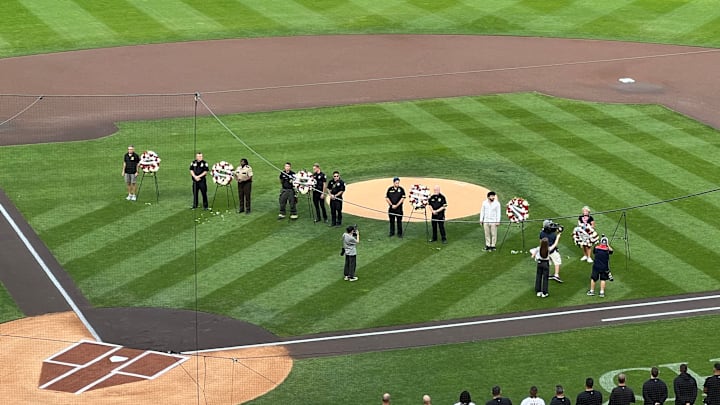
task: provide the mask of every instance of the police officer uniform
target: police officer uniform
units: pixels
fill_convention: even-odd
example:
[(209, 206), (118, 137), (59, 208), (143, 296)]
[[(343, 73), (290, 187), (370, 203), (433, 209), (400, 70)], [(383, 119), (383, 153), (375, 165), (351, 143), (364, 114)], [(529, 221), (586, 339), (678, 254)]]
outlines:
[(192, 208), (195, 209), (198, 205), (198, 192), (202, 193), (203, 203), (203, 208), (208, 209), (207, 185), (206, 180), (208, 169), (208, 163), (204, 160), (199, 161), (196, 159), (192, 161), (189, 169), (196, 177), (206, 173), (196, 181), (193, 177), (193, 203)]
[(240, 166), (236, 170), (236, 176), (238, 185), (239, 207), (238, 213), (244, 213), (249, 214), (251, 210), (251, 196), (253, 172), (252, 167), (247, 162), (247, 160), (243, 159)]
[(279, 200), (279, 207), (280, 205), (278, 219), (283, 219), (286, 215), (286, 207), (289, 202), (290, 208), (291, 219), (297, 219), (297, 213), (295, 197), (295, 192), (293, 186), (293, 180), (296, 174), (291, 170), (287, 172), (283, 170), (279, 176), (281, 184), (281, 190)]
[[(315, 181), (315, 185), (313, 191), (313, 203), (316, 211), (316, 215), (315, 222), (318, 222), (322, 220), (326, 222), (328, 218), (323, 197), (325, 186), (327, 182), (327, 178), (325, 173), (321, 171), (312, 174), (312, 176)], [(322, 210), (322, 216), (320, 215)]]
[(345, 184), (338, 174), (337, 178), (333, 177), (328, 183), (329, 193), (331, 197), (330, 202), (331, 218), (331, 222), (330, 226), (341, 226), (342, 222), (342, 200), (345, 189)]
[[(393, 185), (394, 186), (389, 187), (386, 193), (386, 198), (389, 203), (388, 211), (390, 228), (389, 229), (389, 236), (392, 237), (395, 233), (395, 228), (397, 223), (397, 230), (398, 236), (402, 238), (403, 230), (402, 226), (403, 212), (403, 201), (406, 196), (405, 191), (402, 187)], [(392, 182), (399, 181), (399, 178), (395, 177)], [(391, 206), (393, 205), (397, 205), (396, 209)]]
[[(437, 241), (437, 232), (439, 227), (441, 238), (443, 243), (447, 243), (445, 228), (444, 224), (445, 218), (445, 211), (444, 209), (440, 211), (432, 214), (432, 237), (431, 242)], [(436, 211), (443, 207), (447, 207), (446, 197), (443, 194), (439, 193), (430, 196), (428, 203), (434, 211)]]

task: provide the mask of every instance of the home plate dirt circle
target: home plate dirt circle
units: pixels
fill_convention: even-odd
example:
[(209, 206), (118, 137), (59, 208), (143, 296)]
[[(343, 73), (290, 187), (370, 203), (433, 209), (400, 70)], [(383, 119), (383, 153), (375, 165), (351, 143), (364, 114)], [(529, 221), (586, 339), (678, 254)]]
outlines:
[[(27, 318), (0, 324), (0, 364), (5, 364), (0, 387), (0, 398), (14, 398), (15, 403), (40, 404), (108, 404), (127, 403), (156, 405), (161, 398), (163, 403), (195, 403), (199, 394), (205, 404), (231, 404), (242, 403), (262, 395), (280, 385), (291, 371), (293, 362), (285, 347), (274, 347), (219, 351), (200, 356), (141, 351), (95, 342), (74, 313), (64, 312)], [(151, 355), (165, 364), (160, 366), (127, 361), (134, 356), (145, 358)], [(119, 373), (106, 373), (109, 366), (121, 369)], [(172, 367), (168, 367), (173, 361), (169, 359), (185, 359)], [(57, 385), (72, 386), (71, 391)], [(99, 367), (103, 374), (93, 374)]]
[[(414, 184), (428, 187), (431, 195), (436, 184), (440, 186), (440, 191), (446, 198), (449, 204), (446, 213), (446, 220), (457, 219), (479, 214), (481, 206), (489, 190), (481, 186), (461, 181), (427, 177), (400, 177), (400, 185), (405, 190), (406, 196), (404, 204), (404, 210), (405, 221), (424, 221), (426, 215), (422, 212), (416, 213), (410, 202), (410, 192)], [(388, 209), (385, 197), (387, 189), (393, 185), (393, 177), (376, 179), (353, 183), (347, 183), (344, 195), (343, 213), (379, 220), (388, 220)], [(427, 213), (429, 219), (431, 213), (429, 207)]]

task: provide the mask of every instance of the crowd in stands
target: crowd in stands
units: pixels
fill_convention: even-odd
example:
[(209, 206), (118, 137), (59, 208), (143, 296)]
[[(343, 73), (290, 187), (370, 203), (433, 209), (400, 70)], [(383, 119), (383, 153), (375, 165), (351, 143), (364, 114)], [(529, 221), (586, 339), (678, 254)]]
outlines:
[[(672, 387), (675, 397), (675, 405), (695, 405), (698, 398), (698, 384), (695, 378), (688, 374), (686, 364), (681, 364), (679, 370), (679, 375), (673, 380)], [(664, 405), (668, 398), (669, 387), (659, 376), (659, 371), (658, 367), (651, 367), (650, 377), (642, 386), (643, 405)], [(720, 405), (720, 363), (714, 363), (713, 374), (705, 379), (702, 392), (702, 401), (704, 405)], [(617, 384), (611, 391), (607, 405), (630, 405), (636, 402), (636, 397), (633, 389), (626, 384), (626, 375), (621, 373), (617, 377)], [(603, 405), (603, 393), (594, 389), (594, 380), (591, 376), (585, 380), (585, 389), (577, 394), (574, 405)], [(512, 401), (502, 395), (501, 387), (496, 385), (491, 389), (492, 397), (484, 405), (512, 405)], [(555, 388), (555, 395), (549, 400), (549, 405), (573, 405), (572, 400), (566, 397), (563, 386), (558, 384)], [(546, 405), (546, 401), (538, 396), (538, 389), (535, 385), (529, 388), (529, 395), (521, 401), (519, 405)], [(472, 400), (470, 392), (466, 390), (460, 393), (458, 400), (454, 405), (477, 405)], [(391, 395), (385, 392), (382, 396), (382, 405), (391, 405)], [(422, 405), (432, 405), (431, 397), (426, 394), (422, 396)]]

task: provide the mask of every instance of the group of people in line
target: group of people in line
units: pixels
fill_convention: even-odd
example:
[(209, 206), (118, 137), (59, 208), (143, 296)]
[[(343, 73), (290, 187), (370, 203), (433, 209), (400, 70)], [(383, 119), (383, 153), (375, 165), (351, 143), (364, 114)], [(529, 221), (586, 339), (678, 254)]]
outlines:
[[(686, 363), (679, 366), (679, 373), (673, 381), (673, 389), (675, 396), (675, 405), (694, 405), (698, 398), (699, 387), (695, 378), (689, 374)], [(658, 367), (651, 367), (649, 379), (645, 381), (642, 387), (643, 405), (663, 405), (668, 399), (669, 389), (666, 383), (659, 378), (659, 371)], [(632, 388), (627, 385), (627, 377), (623, 372), (617, 375), (617, 384), (610, 393), (607, 405), (630, 405), (636, 403), (636, 397)], [(702, 401), (704, 405), (720, 405), (720, 363), (715, 363), (713, 367), (713, 374), (705, 379), (702, 392), (704, 396)], [(575, 405), (603, 405), (603, 394), (594, 388), (594, 380), (591, 376), (585, 379), (584, 389), (575, 397)], [(508, 398), (503, 396), (501, 386), (494, 386), (491, 391), (492, 397), (484, 405), (512, 405), (512, 401)], [(549, 400), (549, 405), (572, 405), (572, 400), (566, 396), (562, 385), (556, 385), (554, 396)], [(521, 401), (519, 405), (546, 405), (546, 401), (538, 396), (538, 389), (535, 385), (529, 388), (529, 395)], [(466, 390), (461, 392), (458, 401), (453, 405), (477, 405), (472, 400), (470, 392)], [(391, 405), (391, 398), (388, 392), (382, 395), (382, 405)], [(431, 398), (427, 394), (422, 397), (422, 405), (431, 405)]]

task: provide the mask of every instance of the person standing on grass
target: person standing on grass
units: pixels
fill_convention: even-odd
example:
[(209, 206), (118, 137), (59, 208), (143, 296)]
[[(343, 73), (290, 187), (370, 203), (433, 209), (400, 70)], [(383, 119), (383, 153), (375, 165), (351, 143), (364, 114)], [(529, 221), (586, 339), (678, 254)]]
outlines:
[(554, 244), (550, 247), (548, 238), (543, 238), (538, 248), (531, 249), (531, 254), (533, 258), (537, 262), (536, 271), (535, 290), (538, 297), (546, 298), (549, 294), (548, 290), (549, 278), (550, 251), (556, 247), (560, 239), (556, 237)]
[(545, 405), (545, 401), (541, 398), (538, 397), (538, 390), (536, 386), (531, 386), (529, 392), (529, 396), (522, 400), (520, 405)]
[(344, 272), (344, 280), (353, 282), (358, 279), (355, 274), (356, 271), (357, 245), (360, 241), (359, 232), (354, 226), (348, 226), (346, 229), (346, 233), (343, 234), (342, 243), (343, 241), (343, 252), (345, 257)]
[(563, 283), (563, 281), (560, 277), (560, 267), (562, 264), (562, 258), (558, 250), (559, 239), (563, 231), (554, 223), (550, 220), (547, 219), (543, 221), (543, 227), (539, 235), (539, 239), (547, 238), (550, 246), (556, 246), (550, 249), (549, 254), (550, 259), (554, 266), (554, 275), (548, 277), (552, 279), (559, 283)]
[(610, 273), (609, 264), (610, 256), (613, 252), (613, 250), (609, 243), (607, 238), (603, 236), (600, 240), (600, 242), (594, 249), (595, 260), (593, 264), (590, 279), (590, 287), (586, 294), (589, 296), (595, 295), (595, 285), (598, 280), (600, 281), (600, 286), (599, 297), (605, 297), (605, 293), (606, 281), (610, 279)]
[(626, 375), (622, 373), (618, 375), (618, 384), (611, 392), (608, 405), (630, 405), (631, 403), (635, 403), (635, 397), (634, 393), (632, 389), (626, 385)]
[(476, 403), (472, 402), (470, 393), (467, 391), (462, 391), (459, 397), (459, 401), (454, 405), (476, 405), (474, 404)]
[(298, 218), (293, 182), (295, 177), (295, 172), (291, 171), (291, 162), (285, 162), (284, 169), (279, 175), (279, 179), (281, 186), (281, 190), (279, 198), (279, 209), (278, 220), (284, 219), (286, 215), (286, 208), (289, 202), (290, 208), (290, 219), (294, 220)]
[(322, 221), (327, 222), (327, 215), (324, 198), (327, 192), (327, 176), (321, 169), (319, 163), (313, 163), (313, 172), (312, 176), (315, 181), (315, 185), (313, 191), (313, 204), (315, 208), (316, 214), (314, 222), (318, 222)]
[(482, 204), (480, 213), (479, 222), (484, 227), (485, 245), (485, 251), (493, 251), (496, 249), (497, 235), (497, 231), (501, 218), (501, 208), (494, 191), (487, 192), (487, 199)]
[(242, 158), (235, 173), (236, 173), (239, 201), (239, 208), (238, 213), (243, 213), (250, 214), (251, 210), (251, 196), (253, 173), (252, 168), (249, 164), (248, 159)]
[(720, 405), (720, 363), (715, 363), (713, 370), (713, 375), (705, 379), (703, 391), (706, 395), (704, 402), (707, 405)]
[[(582, 214), (578, 218), (578, 226), (584, 230), (590, 227), (593, 229), (595, 228), (595, 223), (594, 219), (590, 214), (590, 209), (587, 205), (582, 208)], [(592, 254), (592, 247), (583, 245), (581, 247), (583, 251), (583, 256), (581, 257), (581, 261), (586, 261), (589, 263), (593, 263)]]
[(331, 224), (328, 226), (336, 226), (338, 227), (342, 225), (342, 215), (343, 197), (345, 190), (345, 182), (342, 180), (338, 171), (334, 171), (331, 179), (328, 183), (330, 201), (331, 219)]
[(687, 364), (681, 364), (679, 368), (680, 374), (673, 380), (673, 385), (675, 396), (675, 405), (694, 405), (697, 398), (698, 387), (697, 382), (687, 371)]
[(585, 390), (578, 394), (576, 400), (576, 405), (602, 405), (603, 401), (602, 397), (602, 393), (598, 391), (593, 388), (594, 384), (594, 380), (590, 377), (587, 377), (585, 384)]
[(512, 401), (508, 398), (502, 396), (501, 386), (493, 386), (491, 391), (493, 396), (492, 399), (486, 402), (486, 405), (512, 405)]
[(644, 401), (644, 405), (662, 405), (667, 400), (668, 394), (668, 388), (665, 382), (659, 378), (659, 369), (656, 367), (651, 367), (651, 377), (643, 384), (642, 391)]
[(395, 235), (397, 224), (397, 233), (399, 238), (403, 238), (403, 230), (402, 226), (403, 214), (403, 204), (406, 197), (405, 190), (400, 185), (400, 177), (393, 177), (393, 185), (389, 187), (386, 193), (385, 199), (388, 205), (389, 227), (389, 238)]
[(209, 169), (208, 164), (203, 158), (203, 154), (199, 151), (196, 155), (195, 160), (192, 161), (189, 169), (191, 177), (193, 181), (193, 202), (192, 209), (196, 209), (198, 206), (198, 193), (202, 193), (203, 203), (203, 209), (207, 211), (209, 206), (208, 202), (206, 177)]
[(122, 168), (122, 175), (126, 183), (128, 194), (125, 200), (135, 201), (136, 199), (137, 178), (138, 172), (138, 167), (140, 160), (140, 156), (136, 153), (133, 145), (128, 145), (127, 152), (124, 157)]
[(566, 397), (564, 393), (564, 389), (562, 385), (556, 385), (555, 390), (555, 396), (551, 399), (550, 404), (551, 405), (572, 405), (570, 399)]
[(434, 194), (431, 195), (428, 201), (432, 211), (431, 219), (432, 223), (432, 237), (430, 242), (437, 242), (438, 227), (439, 228), (442, 242), (443, 244), (447, 243), (445, 228), (445, 215), (447, 207), (447, 201), (445, 196), (441, 194), (439, 185), (434, 185)]

